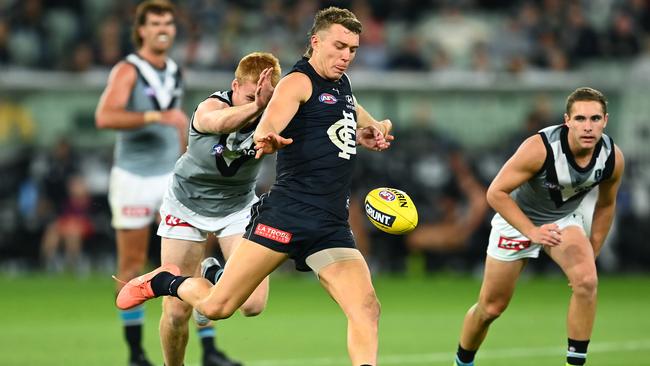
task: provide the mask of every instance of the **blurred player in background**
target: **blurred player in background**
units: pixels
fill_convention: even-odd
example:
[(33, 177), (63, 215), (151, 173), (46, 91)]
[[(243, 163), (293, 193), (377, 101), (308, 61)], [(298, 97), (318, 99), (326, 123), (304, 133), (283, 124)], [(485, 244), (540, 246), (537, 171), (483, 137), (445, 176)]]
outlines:
[[(116, 230), (117, 252), (117, 273), (129, 279), (142, 273), (147, 262), (150, 228), (155, 218), (176, 160), (185, 147), (187, 138), (187, 116), (180, 108), (183, 91), (180, 68), (167, 56), (177, 32), (174, 21), (175, 7), (165, 0), (152, 0), (141, 3), (136, 10), (132, 35), (137, 51), (116, 65), (112, 70), (96, 111), (96, 123), (98, 127), (118, 130), (114, 158), (109, 187), (109, 201), (112, 213), (112, 225)], [(130, 351), (130, 366), (151, 366), (142, 347), (142, 325), (144, 318), (144, 308), (138, 307), (121, 313), (126, 340)], [(202, 339), (205, 353), (215, 353), (213, 332), (201, 330), (207, 338)]]
[(276, 181), (269, 194), (265, 194), (252, 208), (252, 217), (244, 237), (231, 255), (223, 272), (218, 265), (207, 267), (203, 278), (181, 277), (176, 266), (163, 263), (162, 267), (128, 283), (118, 295), (117, 304), (121, 309), (136, 306), (150, 298), (163, 295), (178, 297), (212, 319), (226, 318), (239, 308), (267, 276), (288, 258), (293, 258), (298, 270), (311, 270), (318, 275), (322, 285), (339, 305), (348, 319), (348, 350), (353, 366), (377, 364), (379, 306), (366, 262), (355, 246), (348, 222), (348, 209), (352, 172), (356, 155), (356, 143), (378, 152), (389, 147), (391, 123), (387, 120), (378, 122), (354, 100), (348, 77), (345, 73), (357, 52), (362, 25), (350, 11), (332, 7), (317, 13), (311, 32), (309, 48), (306, 55), (279, 84), (254, 134), (258, 157), (278, 151)]
[[(526, 140), (506, 163), (490, 185), (487, 194), (488, 202), (497, 212), (492, 221), (483, 282), (477, 303), (471, 307), (465, 317), (455, 362), (459, 366), (474, 365), (474, 356), (487, 334), (490, 324), (505, 311), (513, 295), (517, 280), (529, 258), (537, 258), (542, 248), (567, 276), (572, 291), (567, 319), (568, 347), (566, 365), (584, 365), (596, 313), (598, 277), (595, 262), (611, 226), (615, 212), (616, 198), (624, 168), (623, 155), (611, 138), (603, 133), (608, 121), (607, 102), (603, 94), (593, 88), (578, 88), (567, 99), (564, 124), (545, 128)], [(587, 226), (591, 218), (585, 217), (580, 205), (584, 197), (597, 185), (599, 189), (590, 230)]]
[[(226, 260), (244, 232), (250, 218), (251, 206), (258, 200), (255, 194), (255, 187), (262, 160), (255, 158), (253, 134), (261, 115), (268, 103), (281, 75), (281, 70), (278, 60), (272, 54), (259, 52), (246, 55), (239, 63), (230, 90), (216, 92), (199, 104), (191, 120), (187, 152), (177, 162), (172, 179), (161, 208), (161, 222), (157, 233), (162, 237), (161, 257), (162, 263), (178, 265), (181, 275), (190, 276), (196, 274), (196, 270), (205, 254), (207, 238), (211, 232), (215, 235)], [(188, 321), (192, 308), (187, 304), (174, 297), (164, 297), (163, 302), (163, 311), (160, 330), (166, 366), (182, 366), (188, 334)], [(265, 307), (268, 293), (268, 279), (264, 279), (241, 309), (244, 316), (258, 315)], [(220, 365), (240, 365), (220, 354)], [(197, 315), (198, 324), (207, 324), (209, 319)], [(204, 365), (211, 364), (204, 359)]]

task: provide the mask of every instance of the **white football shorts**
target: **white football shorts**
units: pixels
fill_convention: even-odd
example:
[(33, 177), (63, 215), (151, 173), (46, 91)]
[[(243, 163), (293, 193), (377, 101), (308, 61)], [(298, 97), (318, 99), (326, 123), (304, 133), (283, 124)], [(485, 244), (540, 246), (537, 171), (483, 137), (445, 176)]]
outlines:
[[(491, 221), (492, 228), (490, 233), (487, 254), (496, 259), (504, 261), (513, 261), (525, 258), (538, 258), (539, 253), (542, 248), (542, 244), (533, 243), (512, 226), (497, 213)], [(586, 213), (580, 206), (576, 211), (554, 222), (562, 229), (571, 226), (579, 226), (583, 231), (588, 232), (586, 227), (590, 218), (586, 221), (584, 216)]]
[(110, 177), (108, 199), (112, 214), (112, 226), (116, 229), (136, 229), (145, 227), (153, 222), (161, 204), (164, 193), (165, 192), (172, 174), (171, 172), (163, 175), (151, 176), (140, 176), (117, 167), (113, 167), (110, 173)]
[(235, 235), (243, 235), (251, 217), (250, 213), (252, 205), (258, 201), (256, 197), (237, 211), (226, 216), (216, 217), (207, 217), (194, 212), (177, 200), (170, 187), (166, 192), (160, 209), (161, 221), (158, 228), (157, 234), (162, 237), (166, 238), (200, 242), (207, 240), (208, 234), (213, 233), (217, 238)]

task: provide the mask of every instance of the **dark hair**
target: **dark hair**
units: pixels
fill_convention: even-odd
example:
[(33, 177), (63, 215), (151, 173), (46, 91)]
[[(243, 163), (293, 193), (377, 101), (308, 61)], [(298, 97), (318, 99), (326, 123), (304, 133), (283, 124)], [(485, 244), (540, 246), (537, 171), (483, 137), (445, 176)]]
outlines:
[[(362, 24), (350, 10), (332, 6), (318, 11), (315, 16), (313, 25), (308, 35), (310, 37), (322, 30), (327, 29), (334, 24), (339, 24), (356, 34), (361, 34), (362, 30)], [(309, 58), (313, 51), (310, 43), (304, 55)]]
[(139, 49), (142, 45), (143, 39), (139, 36), (138, 29), (139, 27), (145, 24), (146, 20), (147, 14), (151, 13), (159, 15), (167, 13), (175, 14), (175, 8), (173, 4), (166, 0), (148, 0), (139, 4), (136, 9), (136, 13), (134, 18), (134, 22), (131, 35), (136, 49)]
[(580, 101), (595, 101), (600, 103), (602, 107), (603, 114), (607, 114), (607, 100), (603, 94), (599, 91), (595, 89), (588, 87), (580, 87), (574, 91), (567, 97), (566, 104), (566, 114), (570, 116), (572, 107), (575, 102)]

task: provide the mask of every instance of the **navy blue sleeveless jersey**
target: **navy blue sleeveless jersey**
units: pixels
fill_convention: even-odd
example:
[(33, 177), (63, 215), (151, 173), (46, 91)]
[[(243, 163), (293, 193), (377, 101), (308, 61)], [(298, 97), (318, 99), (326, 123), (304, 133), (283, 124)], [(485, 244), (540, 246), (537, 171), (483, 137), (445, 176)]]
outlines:
[(290, 73), (300, 72), (308, 76), (312, 84), (312, 93), (309, 99), (301, 105), (295, 115), (281, 135), (286, 138), (293, 138), (293, 143), (278, 151), (276, 170), (276, 182), (270, 192), (279, 192), (298, 201), (324, 209), (340, 219), (347, 221), (350, 192), (350, 187), (356, 153), (356, 110), (349, 79), (345, 74), (337, 81), (327, 80), (318, 75), (309, 63), (306, 57), (295, 64)]

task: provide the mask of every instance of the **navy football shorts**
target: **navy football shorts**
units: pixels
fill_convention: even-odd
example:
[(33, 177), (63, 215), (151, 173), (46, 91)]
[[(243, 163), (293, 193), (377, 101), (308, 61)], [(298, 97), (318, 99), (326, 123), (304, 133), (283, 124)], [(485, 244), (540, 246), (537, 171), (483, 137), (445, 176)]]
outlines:
[(246, 229), (245, 238), (277, 252), (287, 253), (289, 257), (294, 260), (296, 269), (300, 271), (311, 271), (305, 261), (310, 255), (325, 249), (334, 248), (356, 248), (351, 230), (347, 221), (340, 218), (327, 211), (291, 198), (279, 192), (262, 194), (259, 201), (251, 209), (251, 219)]

